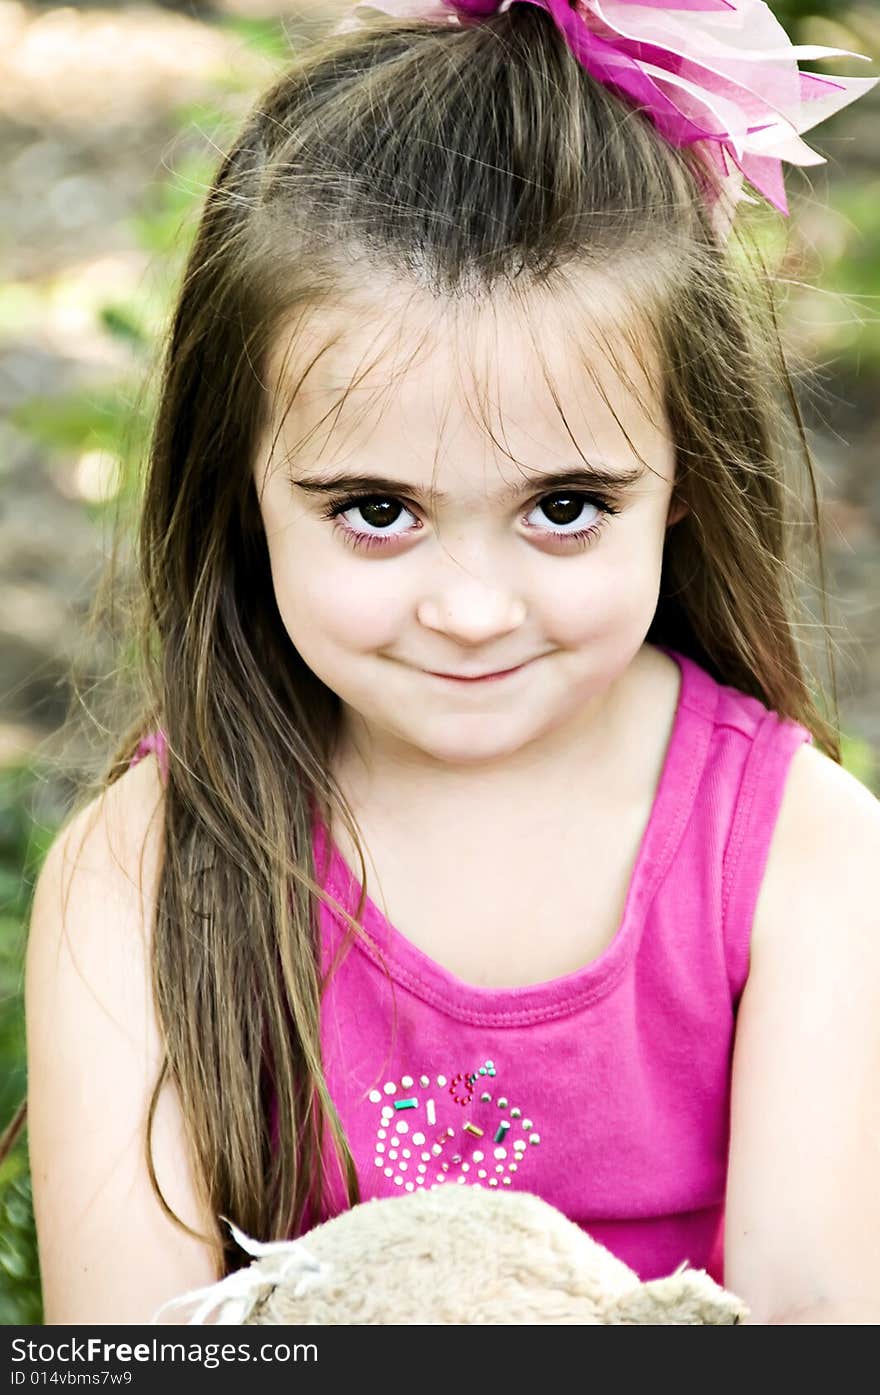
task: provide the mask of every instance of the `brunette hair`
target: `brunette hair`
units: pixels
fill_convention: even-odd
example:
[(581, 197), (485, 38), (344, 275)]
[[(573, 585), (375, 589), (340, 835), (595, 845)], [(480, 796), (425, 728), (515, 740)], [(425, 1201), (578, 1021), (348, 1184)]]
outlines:
[[(167, 340), (139, 521), (139, 690), (116, 730), (100, 788), (122, 776), (143, 733), (159, 727), (168, 735), (169, 771), (163, 809), (165, 853), (153, 938), (153, 987), (167, 1052), (152, 1105), (168, 1073), (179, 1090), (192, 1157), (209, 1211), (265, 1241), (299, 1233), (313, 1205), (319, 1215), (328, 1181), (322, 1141), (328, 1128), (351, 1204), (359, 1199), (354, 1162), (323, 1076), (319, 1033), (318, 884), (311, 843), (311, 807), (344, 824), (358, 849), (362, 887), (368, 877), (355, 821), (330, 771), (340, 703), (293, 648), (278, 613), (252, 470), (248, 468), (273, 412), (267, 368), (280, 331), (382, 276), (423, 296), (480, 305), (499, 295), (566, 292), (583, 270), (596, 272), (633, 297), (662, 364), (664, 401), (677, 451), (676, 495), (689, 509), (667, 533), (658, 606), (646, 639), (684, 651), (714, 676), (810, 728), (819, 747), (840, 762), (838, 721), (820, 712), (799, 650), (798, 631), (817, 628), (799, 588), (794, 537), (819, 564), (822, 604), (826, 599), (816, 482), (795, 392), (776, 328), (775, 287), (744, 232), (722, 241), (707, 212), (707, 170), (691, 150), (680, 150), (577, 63), (545, 10), (522, 4), (466, 26), (386, 18), (312, 43), (254, 106), (207, 194)], [(276, 1096), (281, 1147), (272, 1148), (266, 1108), (269, 1086)], [(247, 1260), (224, 1235), (224, 1274)]]

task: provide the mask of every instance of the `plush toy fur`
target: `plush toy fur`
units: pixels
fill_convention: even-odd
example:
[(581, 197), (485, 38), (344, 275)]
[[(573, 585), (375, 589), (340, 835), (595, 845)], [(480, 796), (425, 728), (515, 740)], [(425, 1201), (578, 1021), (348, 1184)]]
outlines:
[(360, 1204), (319, 1226), (297, 1241), (260, 1244), (231, 1226), (238, 1243), (259, 1259), (216, 1284), (174, 1300), (152, 1317), (155, 1324), (166, 1307), (199, 1303), (189, 1323), (256, 1325), (565, 1324), (573, 1325), (696, 1324), (730, 1325), (742, 1321), (749, 1309), (701, 1270), (681, 1266), (667, 1278), (641, 1283), (636, 1274), (552, 1206), (527, 1192), (493, 1192), (479, 1186), (445, 1186)]

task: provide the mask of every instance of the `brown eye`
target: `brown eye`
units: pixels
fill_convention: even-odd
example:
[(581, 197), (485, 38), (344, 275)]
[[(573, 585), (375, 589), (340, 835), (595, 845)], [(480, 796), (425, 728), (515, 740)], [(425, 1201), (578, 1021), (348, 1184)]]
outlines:
[(363, 500), (356, 506), (363, 519), (372, 527), (385, 528), (397, 521), (403, 508), (402, 504), (398, 500), (379, 498)]
[(581, 495), (556, 495), (547, 497), (549, 501), (543, 501), (538, 505), (551, 522), (561, 526), (570, 525), (582, 520), (585, 498)]
[[(417, 523), (417, 528), (392, 528), (404, 514), (413, 514), (403, 501), (389, 496), (370, 495), (340, 497), (330, 501), (322, 516), (326, 518), (336, 520), (335, 525), (341, 532), (345, 541), (354, 547), (369, 548), (380, 547), (417, 530), (421, 525)], [(366, 525), (366, 529), (359, 527), (357, 518), (349, 521), (348, 514), (359, 514)]]

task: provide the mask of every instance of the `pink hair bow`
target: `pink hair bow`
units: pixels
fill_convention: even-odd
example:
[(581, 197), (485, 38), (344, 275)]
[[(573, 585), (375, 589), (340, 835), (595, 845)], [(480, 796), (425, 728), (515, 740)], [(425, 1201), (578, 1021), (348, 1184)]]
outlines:
[(818, 45), (793, 45), (764, 0), (362, 0), (339, 29), (356, 28), (360, 11), (377, 10), (393, 16), (468, 23), (508, 9), (515, 3), (534, 3), (550, 13), (576, 58), (592, 75), (640, 107), (670, 142), (681, 147), (699, 143), (701, 156), (717, 171), (727, 198), (727, 209), (715, 209), (716, 227), (726, 232), (738, 201), (757, 202), (742, 191), (744, 177), (782, 213), (788, 215), (781, 161), (804, 166), (826, 163), (800, 136), (874, 87), (880, 78), (847, 78), (799, 71), (797, 60), (845, 56), (868, 60), (866, 55)]

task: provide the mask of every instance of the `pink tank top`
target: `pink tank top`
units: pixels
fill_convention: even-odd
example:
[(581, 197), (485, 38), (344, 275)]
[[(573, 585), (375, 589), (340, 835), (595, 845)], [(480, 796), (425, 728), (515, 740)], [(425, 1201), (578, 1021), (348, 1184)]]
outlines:
[[(723, 1281), (723, 1214), (728, 1155), (731, 1063), (737, 1006), (747, 977), (752, 920), (791, 757), (810, 731), (769, 711), (758, 700), (717, 682), (689, 657), (660, 645), (682, 668), (677, 710), (649, 822), (642, 837), (618, 931), (602, 955), (579, 970), (549, 981), (513, 988), (486, 988), (464, 982), (418, 949), (367, 899), (362, 919), (367, 940), (357, 939), (330, 980), (322, 1004), (322, 1044), (326, 1080), (355, 1158), (363, 1201), (436, 1186), (477, 1185), (536, 1193), (568, 1216), (646, 1279), (669, 1275), (683, 1260)], [(360, 885), (318, 818), (313, 829), (319, 883), (353, 915)], [(322, 964), (326, 969), (347, 927), (335, 911), (320, 907)], [(341, 1181), (329, 1207), (314, 1223), (346, 1209)]]

